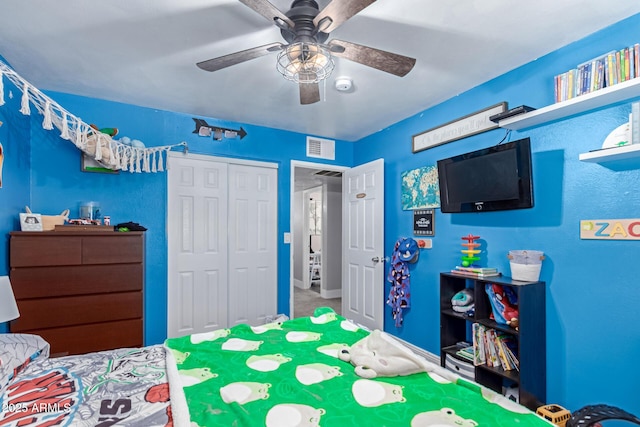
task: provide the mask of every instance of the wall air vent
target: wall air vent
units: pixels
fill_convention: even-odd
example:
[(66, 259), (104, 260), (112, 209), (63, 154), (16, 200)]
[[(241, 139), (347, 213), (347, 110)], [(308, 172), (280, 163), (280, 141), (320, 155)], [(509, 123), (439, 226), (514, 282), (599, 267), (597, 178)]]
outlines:
[(330, 160), (335, 160), (335, 141), (321, 138), (307, 136), (307, 157), (320, 158)]

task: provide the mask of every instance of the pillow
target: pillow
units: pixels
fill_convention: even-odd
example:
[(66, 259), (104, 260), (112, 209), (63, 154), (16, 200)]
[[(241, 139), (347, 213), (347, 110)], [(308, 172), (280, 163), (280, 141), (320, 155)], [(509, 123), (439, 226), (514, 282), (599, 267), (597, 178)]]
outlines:
[(50, 345), (41, 337), (37, 335), (27, 334), (12, 334), (0, 334), (0, 397), (3, 393), (4, 389), (13, 378), (32, 361), (39, 358), (46, 359), (49, 355)]

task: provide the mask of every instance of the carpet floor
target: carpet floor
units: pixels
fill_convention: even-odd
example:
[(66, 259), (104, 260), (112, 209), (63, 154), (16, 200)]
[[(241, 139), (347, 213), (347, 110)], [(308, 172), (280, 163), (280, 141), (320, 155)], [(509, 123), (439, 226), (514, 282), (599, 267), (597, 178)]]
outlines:
[(316, 307), (331, 307), (336, 313), (341, 314), (341, 298), (326, 299), (321, 297), (319, 293), (311, 289), (300, 289), (294, 286), (294, 316), (299, 317), (312, 316)]

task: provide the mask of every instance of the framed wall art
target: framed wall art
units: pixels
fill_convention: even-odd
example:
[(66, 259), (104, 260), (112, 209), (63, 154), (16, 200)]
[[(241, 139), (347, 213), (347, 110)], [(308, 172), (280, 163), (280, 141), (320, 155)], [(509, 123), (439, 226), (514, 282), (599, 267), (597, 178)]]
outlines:
[(507, 102), (502, 102), (487, 108), (449, 122), (413, 136), (412, 139), (412, 149), (414, 153), (436, 146), (461, 139), (490, 130), (498, 128), (498, 124), (491, 121), (489, 117), (507, 110)]
[(414, 235), (419, 236), (435, 236), (434, 219), (434, 209), (422, 209), (420, 210), (414, 210), (413, 219)]

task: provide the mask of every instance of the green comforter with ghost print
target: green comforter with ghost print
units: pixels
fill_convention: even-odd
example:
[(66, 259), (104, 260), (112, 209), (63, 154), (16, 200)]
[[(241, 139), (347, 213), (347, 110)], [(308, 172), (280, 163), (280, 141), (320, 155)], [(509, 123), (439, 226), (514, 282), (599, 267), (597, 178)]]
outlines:
[(394, 377), (367, 379), (357, 376), (352, 365), (339, 359), (337, 355), (341, 348), (354, 344), (369, 333), (327, 308), (318, 308), (313, 316), (259, 326), (240, 325), (227, 329), (166, 340), (173, 417), (176, 426), (187, 425), (204, 427), (223, 426), (312, 427), (453, 426), (522, 427), (551, 426), (527, 409), (462, 379), (449, 381), (433, 372)]

